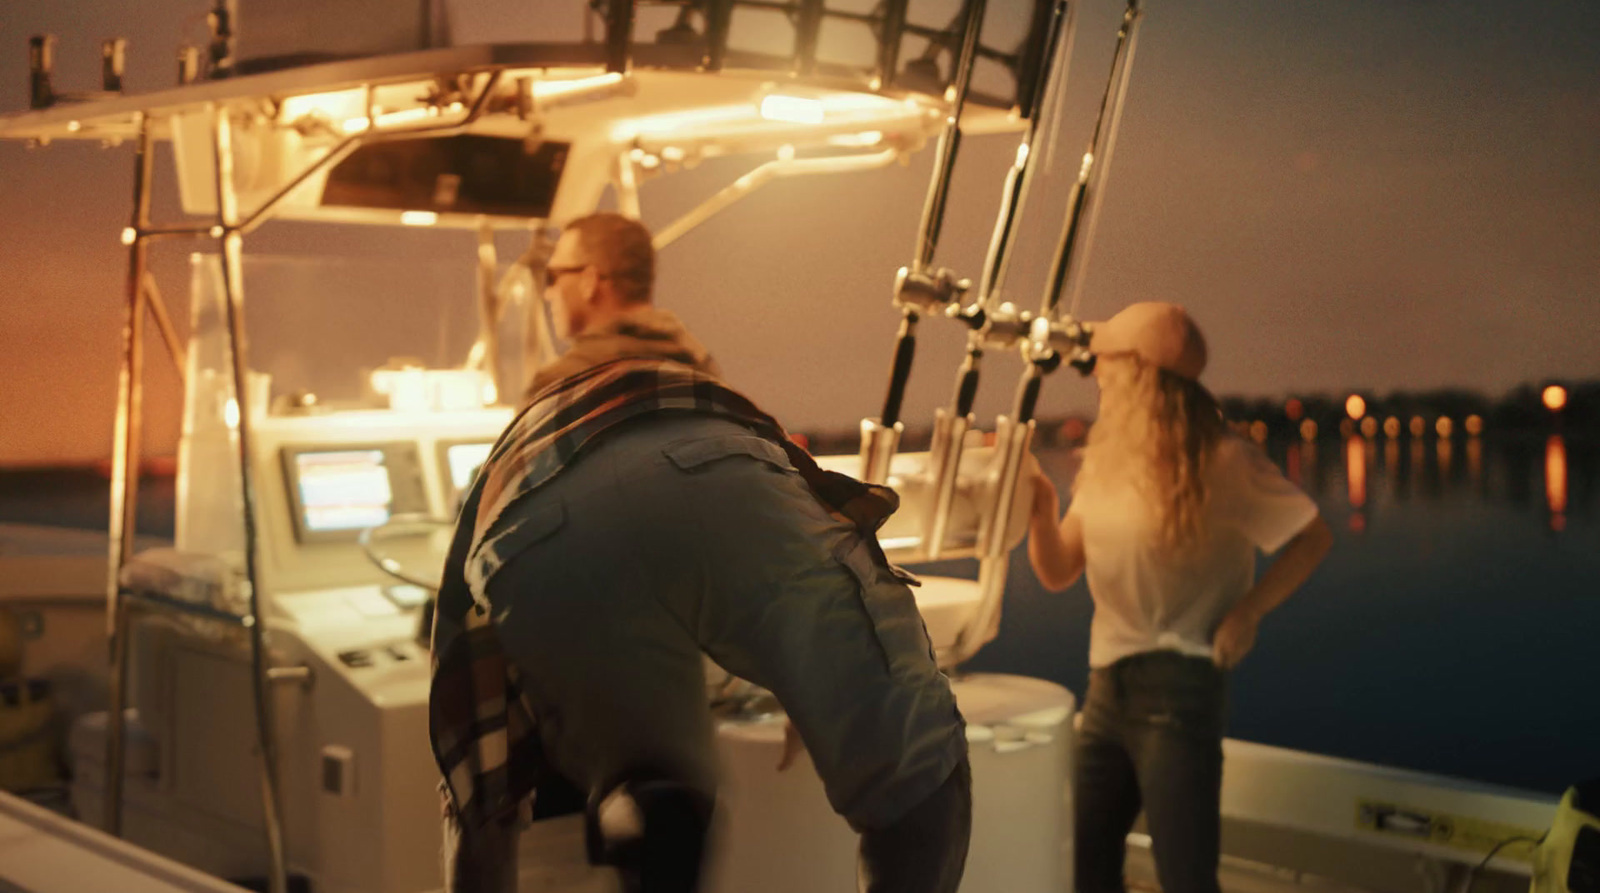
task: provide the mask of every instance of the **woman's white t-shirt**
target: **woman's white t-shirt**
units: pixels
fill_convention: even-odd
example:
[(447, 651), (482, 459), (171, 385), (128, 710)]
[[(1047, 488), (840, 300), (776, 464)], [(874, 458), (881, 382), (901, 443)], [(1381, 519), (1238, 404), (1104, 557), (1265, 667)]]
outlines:
[(1219, 440), (1207, 473), (1208, 497), (1198, 541), (1184, 551), (1163, 547), (1152, 512), (1131, 486), (1082, 480), (1068, 510), (1082, 525), (1087, 581), (1095, 606), (1090, 637), (1090, 667), (1104, 667), (1132, 654), (1163, 649), (1209, 658), (1212, 635), (1226, 612), (1254, 585), (1255, 551), (1274, 553), (1309, 524), (1319, 514), (1314, 502), (1287, 480), (1257, 446), (1231, 433)]

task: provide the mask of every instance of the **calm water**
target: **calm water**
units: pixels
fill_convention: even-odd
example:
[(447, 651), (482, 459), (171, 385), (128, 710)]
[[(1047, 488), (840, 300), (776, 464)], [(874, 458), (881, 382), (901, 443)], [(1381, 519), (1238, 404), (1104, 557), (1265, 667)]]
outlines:
[[(1317, 499), (1338, 537), (1330, 557), (1305, 588), (1264, 622), (1256, 649), (1234, 675), (1230, 735), (1262, 743), (1551, 792), (1600, 773), (1600, 443), (1529, 436), (1446, 440), (1273, 442), (1267, 448), (1283, 469)], [(1001, 635), (972, 662), (972, 669), (1022, 673), (1051, 679), (1083, 693), (1091, 602), (1081, 583), (1061, 594), (1047, 593), (1034, 582), (1021, 549), (1015, 554)], [(106, 480), (91, 471), (0, 471), (0, 521), (105, 528)], [(143, 486), (140, 532), (170, 537), (173, 517), (171, 478), (148, 478)], [(1057, 475), (1067, 466), (1065, 452), (1041, 454), (1046, 469)], [(957, 561), (938, 568), (945, 572), (970, 570)]]

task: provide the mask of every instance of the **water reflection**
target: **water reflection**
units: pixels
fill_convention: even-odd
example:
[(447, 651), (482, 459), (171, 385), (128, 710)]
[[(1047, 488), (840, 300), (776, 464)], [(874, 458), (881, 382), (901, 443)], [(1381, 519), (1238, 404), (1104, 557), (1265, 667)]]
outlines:
[[(1425, 465), (1425, 458), (1424, 443), (1419, 433), (1415, 433), (1409, 444), (1408, 456), (1410, 461), (1407, 470), (1407, 476), (1408, 484), (1414, 484), (1421, 475)], [(1413, 432), (1417, 432), (1421, 426), (1413, 424), (1412, 428)]]
[(1349, 522), (1351, 531), (1360, 532), (1365, 529), (1365, 516), (1361, 510), (1366, 504), (1367, 459), (1366, 438), (1353, 435), (1346, 439), (1346, 472), (1349, 502), (1353, 510)]
[[(1398, 498), (1403, 495), (1402, 488), (1405, 478), (1400, 469), (1400, 447), (1399, 442), (1393, 435), (1385, 439), (1383, 471), (1388, 478), (1391, 497)], [(1394, 423), (1394, 429), (1398, 431), (1398, 421), (1391, 419)]]
[[(1578, 518), (1589, 518), (1600, 504), (1600, 444), (1565, 434), (1549, 436), (1470, 434), (1478, 426), (1458, 422), (1446, 428), (1430, 418), (1421, 427), (1422, 436), (1410, 436), (1411, 425), (1399, 420), (1400, 436), (1386, 436), (1393, 427), (1380, 420), (1375, 437), (1364, 437), (1357, 422), (1337, 441), (1303, 436), (1273, 437), (1264, 445), (1292, 482), (1321, 502), (1349, 509), (1349, 529), (1368, 532), (1383, 515), (1405, 504), (1507, 504), (1538, 511), (1538, 525), (1560, 532), (1571, 531)], [(1449, 436), (1437, 436), (1442, 427)]]
[(1547, 503), (1550, 514), (1549, 524), (1552, 530), (1559, 532), (1565, 528), (1566, 520), (1568, 489), (1568, 468), (1566, 447), (1562, 435), (1552, 435), (1547, 439), (1545, 454), (1545, 486)]

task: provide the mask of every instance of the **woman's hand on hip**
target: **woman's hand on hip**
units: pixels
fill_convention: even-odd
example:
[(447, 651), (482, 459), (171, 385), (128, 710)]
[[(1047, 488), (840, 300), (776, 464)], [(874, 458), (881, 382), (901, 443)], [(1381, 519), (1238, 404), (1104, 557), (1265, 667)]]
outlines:
[(1213, 662), (1222, 669), (1231, 669), (1238, 665), (1252, 649), (1256, 639), (1259, 620), (1254, 615), (1244, 612), (1232, 611), (1223, 618), (1213, 637)]

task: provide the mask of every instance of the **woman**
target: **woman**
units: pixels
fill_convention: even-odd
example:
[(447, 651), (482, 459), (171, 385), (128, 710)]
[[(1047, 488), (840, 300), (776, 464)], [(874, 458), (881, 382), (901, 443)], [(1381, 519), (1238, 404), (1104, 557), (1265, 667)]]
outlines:
[[(1047, 588), (1059, 592), (1086, 571), (1095, 608), (1090, 637), (1090, 682), (1080, 720), (1074, 764), (1075, 873), (1079, 893), (1123, 892), (1124, 841), (1142, 806), (1146, 814), (1159, 880), (1164, 893), (1216, 893), (1226, 673), (1251, 650), (1260, 620), (1301, 585), (1326, 554), (1333, 537), (1311, 500), (1288, 482), (1256, 447), (1228, 431), (1214, 397), (1197, 380), (1207, 360), (1204, 338), (1182, 308), (1165, 302), (1131, 305), (1097, 329), (1092, 339), (1101, 401), (1068, 512), (1060, 518), (1059, 498), (1050, 481), (1039, 475), (1032, 515), (1029, 554), (1035, 573)], [(1255, 550), (1281, 553), (1259, 580), (1254, 579)]]

